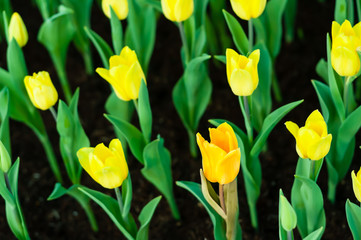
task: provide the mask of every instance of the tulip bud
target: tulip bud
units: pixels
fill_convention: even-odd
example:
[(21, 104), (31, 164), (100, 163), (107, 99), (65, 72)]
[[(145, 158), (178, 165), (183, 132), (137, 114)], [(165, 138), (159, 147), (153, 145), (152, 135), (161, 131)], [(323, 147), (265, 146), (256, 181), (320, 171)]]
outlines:
[(118, 139), (113, 139), (110, 143), (108, 148), (102, 143), (97, 145), (95, 148), (89, 147), (82, 148), (77, 152), (77, 156), (81, 165), (88, 174), (97, 182), (105, 188), (112, 189), (116, 188), (121, 186), (123, 182), (128, 176), (128, 166), (126, 161), (121, 143)]
[(119, 20), (123, 20), (127, 18), (129, 10), (128, 5), (128, 1), (126, 0), (102, 0), (102, 9), (105, 15), (109, 18), (111, 17), (110, 6), (116, 14)]
[(332, 41), (331, 58), (331, 62), (332, 66), (337, 73), (341, 76), (354, 76), (359, 72), (360, 68), (360, 61), (357, 49), (361, 47), (361, 22), (352, 27), (350, 22), (347, 20), (340, 26), (335, 20), (332, 24)]
[(351, 174), (352, 179), (353, 189), (355, 195), (358, 201), (361, 202), (361, 167), (360, 169), (357, 173), (357, 175), (355, 175), (354, 169)]
[(115, 55), (110, 58), (109, 62), (110, 68), (109, 70), (102, 68), (97, 68), (96, 71), (100, 76), (110, 83), (114, 90), (118, 98), (124, 101), (134, 100), (138, 98), (139, 94), (139, 91), (142, 79), (145, 81), (145, 76), (139, 62), (137, 57), (135, 51), (131, 50), (127, 45), (121, 51), (120, 55)]
[(11, 166), (11, 159), (7, 150), (3, 144), (1, 140), (0, 143), (0, 170), (6, 173), (9, 169)]
[(10, 41), (14, 38), (17, 42), (20, 47), (21, 47), (25, 46), (28, 40), (28, 33), (25, 25), (20, 15), (16, 12), (14, 12), (11, 17), (8, 32), (9, 36), (8, 34), (9, 41)]
[(280, 195), (280, 214), (281, 224), (284, 229), (288, 232), (293, 230), (296, 227), (297, 223), (297, 217), (295, 212), (293, 208), (286, 198), (282, 195)]
[(194, 4), (193, 0), (161, 0), (161, 4), (163, 13), (168, 20), (176, 22), (181, 22), (187, 20), (192, 14), (194, 10)]
[(58, 94), (51, 80), (48, 72), (44, 71), (41, 71), (37, 73), (33, 73), (33, 76), (26, 76), (24, 79), (25, 86), (30, 99), (34, 106), (42, 110), (46, 110), (53, 106), (57, 102), (58, 98)]
[(252, 18), (258, 18), (263, 12), (265, 8), (267, 0), (230, 0), (233, 11), (237, 14), (237, 16), (244, 20), (249, 20)]
[(258, 73), (258, 68), (257, 68), (260, 56), (260, 52), (259, 49), (253, 51), (248, 58), (242, 55), (240, 55), (232, 49), (226, 49), (226, 58), (227, 62), (226, 64), (227, 72), (227, 76), (228, 82), (231, 88), (233, 93), (238, 96), (247, 96), (251, 95), (258, 85), (259, 80)]
[(304, 127), (299, 128), (298, 125), (290, 121), (285, 123), (287, 129), (289, 130), (296, 140), (296, 150), (299, 156), (304, 159), (319, 160), (326, 156), (330, 149), (331, 142), (332, 138), (332, 134), (327, 134), (327, 126), (321, 113), (317, 109), (311, 113), (307, 119)]
[(197, 138), (197, 143), (200, 149), (202, 156), (202, 161), (204, 174), (207, 179), (211, 182), (217, 182), (220, 184), (227, 184), (233, 181), (237, 176), (239, 172), (240, 166), (240, 159), (241, 155), (240, 150), (236, 136), (231, 126), (227, 123), (223, 123), (216, 128), (209, 128), (210, 138), (211, 139), (210, 143), (203, 138), (198, 132), (196, 136)]

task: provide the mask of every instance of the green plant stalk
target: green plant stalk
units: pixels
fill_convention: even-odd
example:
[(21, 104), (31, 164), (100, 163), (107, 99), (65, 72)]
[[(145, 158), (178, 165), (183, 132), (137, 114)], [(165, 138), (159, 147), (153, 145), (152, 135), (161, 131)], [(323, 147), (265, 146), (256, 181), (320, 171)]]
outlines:
[(257, 230), (258, 230), (258, 222), (257, 211), (256, 204), (252, 202), (253, 203), (248, 202), (249, 207), (250, 211), (251, 223), (253, 228)]
[(49, 110), (51, 113), (55, 121), (56, 124), (57, 118), (57, 114), (53, 106), (49, 108)]
[(71, 90), (66, 74), (65, 64), (63, 60), (62, 59), (61, 55), (54, 52), (51, 52), (50, 54), (53, 61), (59, 78), (64, 94), (65, 98), (67, 103), (70, 103), (72, 96)]
[(292, 229), (291, 231), (287, 231), (287, 240), (293, 240), (294, 238)]
[(316, 172), (315, 165), (315, 161), (311, 160), (308, 161), (311, 161), (310, 167), (309, 178), (315, 181), (316, 181), (315, 178), (316, 180), (316, 175), (315, 170)]
[(54, 152), (48, 136), (46, 132), (42, 133), (38, 132), (39, 131), (34, 131), (38, 138), (42, 144), (44, 149), (51, 168), (57, 181), (60, 183), (64, 183), (63, 182), (59, 166)]
[(225, 205), (224, 196), (224, 186), (223, 184), (219, 184), (219, 195), (220, 203), (221, 207), (226, 214), (227, 214)]
[(253, 130), (252, 123), (250, 119), (250, 114), (248, 101), (246, 96), (243, 96), (243, 100), (241, 96), (239, 96), (239, 101), (241, 109), (244, 119), (247, 133), (249, 142), (251, 144), (253, 141)]
[(85, 50), (84, 50), (82, 54), (85, 67), (86, 71), (86, 72), (88, 75), (92, 75), (94, 70), (93, 69), (93, 64), (91, 55), (90, 50), (90, 48), (89, 43), (88, 45)]
[(184, 26), (183, 26), (182, 22), (178, 22), (178, 26), (182, 42), (184, 48), (185, 56), (185, 65), (187, 65), (187, 64), (190, 60), (190, 52), (189, 48), (185, 34)]
[(248, 21), (248, 32), (249, 48), (249, 52), (252, 52), (253, 47), (254, 35), (253, 27), (252, 18), (249, 20)]
[(195, 134), (193, 131), (189, 130), (187, 130), (189, 140), (189, 144), (190, 152), (192, 157), (196, 157), (197, 155), (197, 146)]
[(328, 181), (328, 192), (327, 196), (331, 203), (334, 204), (335, 202), (336, 191), (337, 185), (330, 181)]
[(345, 78), (344, 90), (343, 94), (343, 98), (345, 109), (345, 114), (347, 118), (348, 110), (348, 103), (349, 105), (348, 101), (349, 95), (350, 81), (351, 77), (349, 76)]

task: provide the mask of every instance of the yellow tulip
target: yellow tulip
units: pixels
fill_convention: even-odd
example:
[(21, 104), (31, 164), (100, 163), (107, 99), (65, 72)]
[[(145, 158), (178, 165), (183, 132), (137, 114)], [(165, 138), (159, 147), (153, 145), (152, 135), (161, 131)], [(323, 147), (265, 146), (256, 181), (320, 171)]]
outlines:
[(319, 160), (326, 156), (330, 149), (332, 135), (327, 133), (327, 126), (321, 113), (317, 109), (311, 113), (307, 119), (304, 127), (299, 128), (298, 125), (288, 120), (285, 124), (287, 128), (296, 140), (296, 150), (298, 154), (301, 158), (315, 160)]
[(352, 179), (353, 189), (355, 195), (358, 201), (361, 202), (361, 167), (360, 169), (357, 173), (357, 175), (355, 175), (354, 169), (351, 174)]
[(110, 83), (114, 90), (118, 98), (125, 101), (133, 100), (137, 99), (139, 95), (139, 91), (142, 79), (146, 80), (143, 71), (136, 55), (135, 51), (131, 50), (129, 47), (125, 46), (121, 51), (120, 55), (115, 55), (111, 57), (109, 61), (110, 65), (110, 69), (109, 70), (102, 68), (97, 68), (96, 71), (100, 76)]
[(237, 16), (244, 20), (249, 20), (252, 18), (258, 18), (263, 12), (265, 8), (267, 0), (230, 0), (233, 11), (237, 14)]
[(163, 13), (167, 19), (168, 19), (175, 22), (181, 22), (187, 20), (192, 14), (194, 10), (194, 4), (193, 0), (161, 0), (161, 4)]
[(58, 98), (58, 94), (51, 80), (48, 72), (44, 71), (41, 71), (37, 73), (33, 73), (33, 76), (25, 76), (24, 81), (25, 87), (31, 101), (35, 107), (42, 110), (46, 110), (53, 106), (57, 102)]
[(28, 41), (28, 33), (25, 25), (20, 15), (16, 12), (14, 12), (11, 17), (9, 26), (8, 33), (9, 41), (10, 41), (14, 38), (17, 42), (20, 47), (21, 47), (25, 46)]
[(127, 178), (128, 174), (128, 166), (126, 161), (121, 143), (118, 139), (113, 139), (110, 143), (108, 148), (102, 143), (98, 144), (95, 148), (89, 147), (82, 148), (77, 152), (77, 156), (81, 165), (90, 176), (97, 182), (105, 188), (112, 189), (116, 188), (122, 185), (123, 181)]
[(236, 136), (231, 126), (226, 123), (224, 123), (215, 128), (209, 128), (211, 142), (206, 141), (198, 132), (196, 136), (197, 138), (197, 143), (200, 149), (202, 157), (202, 162), (204, 174), (207, 179), (211, 182), (217, 182), (220, 184), (227, 184), (233, 181), (237, 176), (239, 172), (240, 166), (240, 159), (241, 155)]
[(251, 95), (258, 85), (259, 79), (258, 74), (258, 70), (257, 66), (260, 58), (260, 53), (259, 49), (253, 51), (248, 58), (242, 55), (240, 55), (235, 51), (231, 49), (226, 49), (226, 58), (227, 62), (226, 66), (227, 70), (227, 76), (228, 82), (231, 88), (233, 93), (238, 96), (247, 96)]
[(354, 76), (359, 72), (360, 68), (360, 61), (359, 57), (357, 53), (357, 49), (361, 47), (361, 22), (352, 27), (350, 22), (347, 20), (340, 26), (335, 20), (332, 24), (332, 38), (331, 61), (332, 65), (335, 71), (341, 76)]
[(126, 0), (102, 0), (102, 9), (105, 15), (109, 18), (111, 17), (110, 7), (112, 7), (113, 10), (116, 14), (119, 20), (123, 20), (127, 18), (129, 10), (128, 5), (128, 1)]

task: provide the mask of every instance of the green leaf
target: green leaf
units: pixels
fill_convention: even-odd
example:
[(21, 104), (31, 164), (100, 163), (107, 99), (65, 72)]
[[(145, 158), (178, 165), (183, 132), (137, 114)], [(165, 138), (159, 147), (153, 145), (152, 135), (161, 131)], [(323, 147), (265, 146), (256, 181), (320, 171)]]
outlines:
[[(279, 238), (281, 240), (288, 240), (287, 237), (287, 231), (282, 227), (281, 216), (281, 201), (279, 201), (278, 208), (278, 222)], [(281, 196), (284, 196), (282, 189), (280, 189), (279, 194), (279, 199), (281, 199)]]
[(280, 194), (279, 200), (280, 208), (280, 219), (282, 227), (282, 228), (288, 232), (292, 231), (295, 227), (296, 228), (297, 221), (297, 217), (295, 212), (293, 208), (289, 202), (288, 201), (286, 197)]
[(347, 5), (346, 0), (336, 0), (335, 8), (334, 13), (335, 17), (335, 21), (341, 24), (347, 19)]
[(109, 67), (109, 58), (114, 54), (112, 50), (105, 40), (101, 38), (98, 34), (93, 31), (92, 30), (85, 27), (85, 29), (84, 27), (85, 32), (94, 45), (102, 61), (103, 66), (108, 69)]
[(223, 63), (226, 64), (226, 56), (224, 55), (215, 55), (214, 58)]
[(361, 239), (361, 208), (355, 204), (349, 201), (351, 200), (347, 199), (346, 204), (346, 213), (347, 221), (353, 237), (353, 239)]
[(254, 157), (258, 157), (258, 156), (265, 144), (270, 133), (277, 123), (290, 111), (301, 103), (303, 102), (303, 100), (299, 100), (288, 104), (281, 107), (277, 109), (267, 116), (264, 121), (262, 128), (257, 137), (251, 150), (250, 155), (250, 156)]
[(111, 6), (109, 6), (111, 10), (111, 16), (110, 20), (111, 28), (111, 34), (114, 51), (116, 55), (119, 55), (122, 49), (123, 45), (123, 30), (122, 25), (116, 14)]
[(248, 39), (242, 27), (235, 17), (234, 17), (229, 13), (225, 10), (223, 10), (223, 13), (232, 36), (234, 44), (235, 44), (239, 52), (243, 55), (247, 55), (247, 54), (249, 50), (249, 44)]
[(11, 154), (10, 131), (9, 124), (9, 89), (6, 87), (0, 91), (0, 140), (4, 145), (10, 156)]
[(321, 239), (322, 236), (324, 231), (324, 227), (320, 227), (320, 228), (311, 233), (306, 237), (302, 240), (316, 240)]
[(146, 144), (142, 133), (134, 126), (126, 121), (123, 120), (113, 116), (105, 114), (105, 116), (113, 125), (116, 128), (121, 132), (126, 139), (129, 145), (131, 151), (135, 157), (140, 163), (144, 164), (143, 154), (143, 150)]
[(140, 126), (146, 142), (149, 143), (151, 138), (152, 126), (152, 113), (149, 98), (148, 90), (146, 84), (144, 80), (142, 80), (139, 92), (138, 104), (139, 118)]
[(325, 212), (323, 206), (323, 198), (321, 190), (315, 182), (305, 177), (297, 176), (296, 174), (294, 183), (292, 188), (291, 199), (292, 205), (296, 211), (297, 217), (297, 224), (300, 235), (304, 238), (308, 235), (321, 227), (325, 228), (326, 223), (325, 216)]
[(171, 170), (171, 157), (169, 152), (164, 146), (164, 140), (160, 137), (153, 141), (146, 146), (143, 153), (144, 159), (144, 167), (141, 171), (145, 178), (149, 181), (164, 195), (168, 202), (172, 211), (174, 218), (178, 219), (180, 218), (173, 191), (173, 182)]
[(158, 196), (152, 200), (144, 207), (140, 213), (138, 218), (141, 226), (140, 227), (136, 237), (137, 240), (146, 240), (148, 239), (148, 235), (150, 222), (152, 218), (156, 208), (158, 205), (161, 199), (161, 196)]
[(21, 218), (19, 214), (17, 206), (13, 206), (7, 202), (5, 204), (6, 215), (7, 221), (11, 230), (18, 240), (30, 240), (30, 238), (27, 233), (27, 231), (23, 228), (24, 226)]
[(328, 67), (327, 63), (324, 59), (320, 59), (316, 66), (316, 72), (327, 84), (328, 80)]
[(28, 73), (25, 60), (23, 53), (16, 40), (12, 39), (9, 43), (6, 54), (7, 60), (7, 65), (11, 76), (13, 81), (15, 82), (15, 86), (17, 87), (17, 91), (19, 91), (27, 97), (24, 82), (24, 77), (29, 74)]
[[(128, 240), (134, 240), (135, 238), (135, 234), (134, 232), (130, 232), (126, 227), (123, 219), (120, 213), (118, 202), (113, 198), (100, 192), (99, 192), (82, 186), (77, 188), (84, 193), (100, 206), (107, 214), (113, 222)], [(128, 218), (132, 218), (131, 214)]]
[(286, 42), (291, 43), (293, 40), (296, 28), (295, 21), (296, 21), (297, 11), (297, 6), (298, 0), (287, 0), (286, 8), (284, 13), (285, 27), (286, 32), (285, 34)]
[(205, 208), (209, 215), (213, 224), (214, 229), (213, 231), (215, 240), (226, 240), (226, 234), (225, 230), (223, 226), (224, 224), (224, 220), (217, 213), (209, 204), (205, 199), (202, 193), (200, 185), (196, 183), (187, 181), (177, 181), (176, 184), (180, 187), (184, 188), (195, 196)]
[(124, 220), (128, 215), (130, 211), (132, 198), (132, 193), (133, 195), (132, 188), (132, 183), (131, 178), (129, 173), (128, 176), (123, 182), (122, 187), (122, 191), (123, 204), (123, 209), (122, 216)]

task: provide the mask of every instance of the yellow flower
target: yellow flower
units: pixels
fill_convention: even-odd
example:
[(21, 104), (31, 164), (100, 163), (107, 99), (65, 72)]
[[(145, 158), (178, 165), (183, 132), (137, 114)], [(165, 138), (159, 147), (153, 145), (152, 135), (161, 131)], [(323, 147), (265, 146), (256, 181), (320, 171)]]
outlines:
[(353, 189), (355, 195), (358, 201), (361, 202), (361, 167), (360, 169), (357, 173), (357, 175), (355, 175), (354, 169), (351, 174), (352, 179)]
[(25, 25), (20, 15), (16, 12), (14, 12), (11, 17), (8, 32), (9, 36), (9, 41), (10, 41), (14, 38), (17, 42), (20, 47), (21, 47), (25, 46), (28, 40), (28, 33)]
[(235, 51), (228, 48), (226, 51), (226, 56), (227, 62), (226, 66), (227, 70), (227, 76), (228, 82), (231, 88), (233, 93), (238, 96), (247, 96), (251, 95), (258, 85), (259, 79), (258, 74), (258, 70), (257, 66), (260, 58), (260, 53), (259, 49), (253, 51), (248, 58), (242, 55), (240, 55)]
[(226, 123), (224, 123), (215, 128), (209, 128), (211, 142), (206, 141), (198, 132), (196, 136), (197, 138), (197, 143), (200, 149), (202, 157), (202, 162), (204, 174), (207, 179), (211, 182), (217, 182), (220, 184), (226, 184), (232, 182), (237, 176), (239, 172), (240, 166), (240, 159), (241, 155), (236, 136), (231, 126)]
[(58, 94), (51, 80), (48, 72), (44, 71), (41, 71), (37, 73), (33, 73), (33, 76), (26, 76), (24, 79), (24, 84), (30, 99), (34, 106), (42, 110), (46, 110), (53, 106), (57, 102), (58, 98)]
[(96, 71), (99, 75), (111, 84), (117, 96), (122, 100), (127, 101), (137, 99), (139, 94), (139, 91), (142, 79), (146, 80), (142, 69), (136, 55), (135, 51), (131, 50), (129, 47), (125, 46), (121, 51), (120, 55), (115, 55), (111, 57), (109, 61), (110, 65), (110, 69), (109, 70), (102, 68), (97, 68)]
[(181, 22), (187, 20), (192, 14), (194, 10), (194, 4), (193, 0), (161, 0), (161, 4), (163, 13), (167, 19), (172, 20), (170, 21)]
[(332, 38), (331, 61), (332, 65), (335, 71), (341, 76), (354, 76), (359, 72), (360, 68), (360, 61), (359, 57), (357, 53), (357, 49), (361, 47), (361, 22), (352, 27), (349, 21), (345, 20), (341, 27), (337, 22), (333, 21), (332, 26)]
[(127, 18), (129, 10), (128, 5), (128, 1), (126, 0), (102, 0), (102, 9), (105, 15), (109, 18), (111, 17), (110, 6), (111, 6), (113, 10), (116, 14), (119, 19), (119, 20), (123, 20)]
[(77, 152), (77, 156), (81, 165), (90, 176), (97, 182), (105, 188), (112, 189), (116, 188), (122, 185), (123, 181), (127, 178), (128, 174), (128, 168), (121, 143), (118, 139), (113, 139), (110, 143), (108, 148), (102, 143), (98, 144), (95, 148), (89, 147), (82, 148)]
[(233, 11), (237, 14), (237, 16), (244, 20), (249, 20), (252, 18), (258, 18), (263, 12), (265, 8), (267, 0), (230, 0)]
[(298, 125), (288, 120), (285, 124), (287, 128), (296, 139), (296, 150), (298, 154), (301, 158), (315, 160), (319, 160), (326, 156), (330, 149), (332, 135), (327, 133), (327, 126), (321, 113), (317, 109), (311, 113), (307, 119), (304, 127), (299, 128)]

